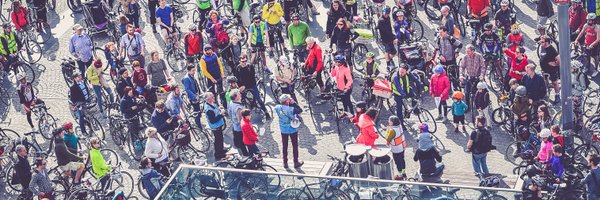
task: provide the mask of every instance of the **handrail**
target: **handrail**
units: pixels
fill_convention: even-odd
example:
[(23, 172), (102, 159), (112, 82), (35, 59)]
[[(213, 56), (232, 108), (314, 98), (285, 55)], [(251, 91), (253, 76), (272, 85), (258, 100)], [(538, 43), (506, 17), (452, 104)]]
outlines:
[(455, 188), (477, 190), (483, 190), (503, 192), (521, 193), (523, 190), (516, 189), (504, 188), (486, 187), (476, 186), (456, 185), (435, 183), (417, 182), (405, 181), (393, 180), (371, 179), (350, 177), (328, 176), (301, 174), (293, 173), (277, 172), (263, 171), (242, 169), (232, 168), (224, 168), (209, 166), (198, 166), (185, 164), (181, 164), (165, 184), (157, 196), (158, 197), (162, 196), (166, 189), (174, 179), (175, 176), (182, 170), (188, 169), (201, 170), (212, 170), (216, 171), (244, 173), (263, 174), (268, 175), (291, 176), (295, 177), (299, 176), (311, 178), (328, 179), (333, 179), (353, 181), (360, 181), (380, 183), (387, 184), (400, 184), (422, 186), (428, 186), (448, 188)]

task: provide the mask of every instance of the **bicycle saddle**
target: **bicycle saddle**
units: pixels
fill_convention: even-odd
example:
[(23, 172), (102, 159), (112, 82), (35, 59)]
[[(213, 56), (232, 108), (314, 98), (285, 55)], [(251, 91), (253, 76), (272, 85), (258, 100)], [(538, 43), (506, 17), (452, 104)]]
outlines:
[(248, 165), (253, 163), (254, 161), (252, 157), (241, 156), (239, 159), (238, 165), (243, 166)]

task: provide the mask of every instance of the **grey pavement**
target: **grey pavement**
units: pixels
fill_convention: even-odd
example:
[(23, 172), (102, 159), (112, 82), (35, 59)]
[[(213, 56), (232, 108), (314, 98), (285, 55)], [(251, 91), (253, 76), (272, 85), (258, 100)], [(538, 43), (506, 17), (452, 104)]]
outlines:
[[(68, 40), (72, 33), (71, 26), (83, 18), (81, 14), (72, 15), (70, 11), (62, 0), (58, 0), (57, 12), (48, 12), (53, 34), (53, 39), (43, 46), (45, 55), (35, 67), (38, 78), (34, 85), (39, 92), (38, 96), (51, 108), (50, 113), (59, 120), (59, 124), (70, 121), (75, 122), (68, 111), (67, 96), (68, 89), (63, 80), (60, 68), (60, 59), (68, 55)], [(344, 121), (340, 121), (340, 128), (341, 134), (337, 134), (335, 118), (332, 114), (332, 106), (328, 103), (320, 105), (313, 105), (310, 113), (307, 108), (302, 115), (304, 122), (299, 131), (300, 159), (305, 160), (328, 162), (327, 154), (342, 157), (343, 144), (358, 135), (358, 130), (354, 125)], [(453, 132), (453, 124), (438, 122), (436, 134), (443, 144), (444, 148), (442, 152), (447, 174), (465, 174), (471, 176), (473, 171), (470, 153), (465, 152), (468, 137), (463, 134)], [(16, 93), (14, 81), (5, 80), (1, 85), (9, 90), (8, 94), (12, 101), (9, 107), (0, 107), (0, 126), (14, 130), (21, 134), (30, 131), (24, 114), (22, 114)], [(510, 175), (514, 166), (504, 159), (504, 151), (506, 147), (512, 140), (509, 134), (494, 126), (493, 131), (494, 143), (499, 149), (488, 153), (487, 162), (491, 172), (504, 175)], [(255, 123), (259, 125), (260, 137), (258, 144), (261, 150), (268, 150), (274, 157), (281, 158), (281, 137), (276, 116), (274, 120), (265, 122), (255, 119)], [(536, 20), (535, 7), (520, 1), (515, 1), (518, 13), (517, 18), (522, 23), (521, 28), (526, 36), (526, 49), (536, 49), (533, 38), (537, 37), (534, 31)], [(325, 39), (324, 32), (326, 21), (326, 9), (329, 5), (323, 6), (322, 2), (316, 0), (315, 4), (319, 7), (320, 15), (314, 16), (309, 24), (314, 35), (319, 38), (321, 47), (326, 50), (329, 45), (329, 40)], [(144, 9), (142, 18), (143, 34), (147, 51), (157, 49), (163, 57), (161, 37), (152, 33), (151, 27), (145, 23), (147, 19), (146, 4), (142, 3)], [(123, 147), (115, 146), (109, 138), (107, 121), (103, 121), (109, 145), (105, 146), (118, 152), (125, 168), (136, 180), (139, 175), (137, 162), (129, 158)], [(412, 160), (416, 144), (413, 138), (408, 137), (409, 144), (405, 156), (407, 163), (407, 171), (410, 176), (418, 170), (418, 164)], [(418, 16), (424, 27), (426, 33), (424, 37), (432, 41), (435, 28), (439, 26), (439, 21), (432, 23), (428, 21), (423, 10), (419, 5)], [(437, 111), (434, 107), (432, 98), (426, 97), (424, 106), (437, 118)], [(14, 193), (0, 189), (0, 198), (14, 198)], [(390, 113), (386, 105), (380, 118), (380, 122), (385, 122)], [(361, 87), (354, 87), (353, 94), (354, 102), (360, 97)], [(527, 51), (529, 59), (537, 63), (538, 59), (534, 51)], [(100, 46), (106, 42), (106, 37), (100, 36), (93, 39)], [(226, 143), (232, 144), (230, 127), (226, 132)], [(266, 103), (271, 106), (275, 106), (268, 88), (268, 93)], [(306, 108), (307, 103), (298, 92), (300, 99), (300, 104)], [(411, 125), (418, 121), (414, 115), (408, 120)], [(173, 73), (179, 83), (182, 77), (182, 73)], [(368, 44), (370, 50), (376, 49), (376, 44)], [(273, 59), (269, 59), (268, 66), (274, 67)], [(186, 27), (190, 20), (186, 20), (180, 27)], [(384, 144), (383, 139), (379, 138), (376, 143)], [(139, 197), (136, 186), (133, 194)], [(391, 1), (387, 1), (387, 5), (393, 5)], [(494, 103), (493, 108), (497, 108), (498, 104)], [(50, 166), (56, 166), (51, 160)], [(463, 44), (468, 42), (463, 38)], [(378, 55), (382, 55), (378, 49)], [(3, 181), (0, 185), (5, 186)]]

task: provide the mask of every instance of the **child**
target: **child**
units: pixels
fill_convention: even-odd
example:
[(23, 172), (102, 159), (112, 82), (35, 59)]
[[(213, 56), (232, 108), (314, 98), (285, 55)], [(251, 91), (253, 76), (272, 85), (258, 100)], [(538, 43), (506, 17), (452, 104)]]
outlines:
[(539, 151), (536, 158), (537, 159), (541, 162), (545, 162), (551, 159), (553, 149), (552, 144), (551, 137), (550, 139), (551, 133), (552, 132), (548, 129), (543, 129), (539, 134), (539, 138), (541, 138), (541, 143)]
[(126, 27), (128, 23), (129, 25), (129, 21), (128, 18), (124, 15), (122, 14), (118, 16), (119, 21), (120, 25), (119, 25), (121, 33), (121, 35), (123, 35), (127, 34)]
[(404, 16), (404, 12), (402, 11), (397, 11), (394, 15), (394, 21), (395, 19), (394, 26), (394, 30), (396, 37), (397, 41), (400, 43), (408, 43), (409, 41), (411, 36), (409, 30), (409, 24)]
[(550, 129), (552, 134), (552, 142), (553, 144), (557, 144), (561, 146), (562, 147), (564, 147), (564, 137), (561, 133), (561, 130), (559, 125), (552, 125)]
[[(118, 62), (118, 56), (119, 54), (117, 50), (116, 46), (114, 42), (109, 42), (104, 45), (104, 53), (108, 63), (111, 68), (110, 73), (111, 77), (115, 77), (117, 75), (117, 71), (119, 71)], [(116, 77), (115, 80), (117, 79)]]
[(486, 119), (486, 127), (489, 131), (490, 127), (491, 123), (490, 110), (490, 99), (489, 94), (487, 88), (487, 84), (482, 81), (477, 84), (477, 91), (474, 98), (475, 100), (475, 108), (477, 109), (479, 116), (484, 116)]
[(512, 77), (509, 81), (509, 85), (510, 87), (508, 97), (509, 105), (511, 105), (514, 101), (515, 95), (515, 91), (518, 86), (519, 86), (519, 81), (513, 78)]
[(388, 125), (385, 138), (388, 146), (390, 147), (393, 154), (393, 158), (396, 165), (397, 171), (398, 169), (399, 174), (394, 177), (395, 180), (405, 180), (407, 176), (406, 175), (406, 171), (405, 167), (406, 167), (404, 156), (404, 151), (407, 144), (403, 132), (400, 119), (397, 116), (393, 115), (388, 118)]
[(553, 154), (552, 156), (546, 163), (551, 171), (552, 171), (557, 178), (561, 178), (565, 170), (564, 171), (564, 166), (562, 162), (561, 163), (561, 159), (563, 148), (558, 144), (554, 144), (552, 147)]
[(140, 62), (136, 60), (137, 61), (133, 61), (132, 66), (133, 64), (134, 71), (132, 75), (132, 82), (136, 89), (136, 90), (140, 95), (143, 94), (144, 88), (147, 84), (148, 83), (147, 74), (145, 70), (141, 66)]
[[(366, 102), (362, 101), (360, 101), (356, 103), (356, 113), (354, 116), (350, 117), (350, 121), (354, 124), (358, 126), (357, 124), (360, 117), (360, 116), (366, 112), (366, 108), (367, 106)], [(345, 111), (343, 115), (347, 115), (347, 113)]]
[(259, 154), (259, 150), (256, 144), (257, 141), (258, 143), (259, 138), (258, 134), (257, 134), (252, 125), (251, 120), (251, 111), (248, 109), (243, 109), (241, 112), (242, 117), (241, 122), (241, 126), (243, 138), (243, 142), (246, 146), (248, 150), (250, 156), (254, 156)]
[(455, 132), (458, 133), (460, 132), (458, 127), (460, 122), (463, 132), (467, 133), (465, 126), (465, 112), (467, 111), (468, 107), (462, 100), (464, 96), (463, 92), (457, 91), (452, 95), (453, 101), (452, 108), (453, 119), (455, 126)]

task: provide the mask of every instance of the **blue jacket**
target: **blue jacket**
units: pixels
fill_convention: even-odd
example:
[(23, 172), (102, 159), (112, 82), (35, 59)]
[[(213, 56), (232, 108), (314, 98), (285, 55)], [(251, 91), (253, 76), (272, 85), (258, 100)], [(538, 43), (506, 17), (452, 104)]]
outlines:
[(67, 133), (65, 130), (64, 138), (64, 142), (70, 152), (75, 153), (79, 152), (78, 151), (79, 138), (76, 134), (72, 133)]
[(147, 172), (142, 172), (142, 175), (141, 180), (143, 188), (146, 190), (148, 195), (149, 195), (150, 199), (154, 199), (159, 192), (161, 188), (162, 188), (164, 184), (162, 180), (161, 181), (162, 175), (155, 170), (153, 169), (149, 169), (151, 171)]
[(194, 77), (192, 77), (188, 74), (186, 74), (182, 80), (182, 83), (186, 92), (186, 94), (189, 100), (192, 101), (197, 101), (198, 99), (198, 95), (197, 95), (199, 92), (197, 86), (198, 88), (197, 82)]
[(459, 102), (454, 102), (452, 105), (452, 114), (456, 116), (464, 116), (464, 115), (468, 108), (468, 105), (462, 101), (457, 101)]
[(136, 104), (133, 98), (134, 97), (128, 97), (130, 96), (126, 95), (121, 99), (120, 104), (120, 110), (122, 113), (124, 118), (128, 119), (133, 118), (136, 114), (135, 110), (132, 109), (133, 106), (136, 106)]
[(296, 128), (291, 127), (291, 120), (295, 118), (295, 114), (298, 114), (302, 111), (295, 110), (295, 108), (291, 106), (288, 106), (280, 104), (275, 107), (275, 110), (279, 118), (279, 123), (281, 134), (293, 134), (298, 132), (298, 129)]
[(156, 128), (159, 133), (163, 133), (169, 130), (171, 130), (171, 126), (166, 121), (172, 116), (170, 116), (168, 111), (166, 110), (161, 113), (156, 110), (154, 110), (153, 114), (152, 112), (151, 121), (152, 125)]
[(204, 111), (207, 117), (207, 122), (210, 128), (213, 129), (218, 129), (222, 127), (225, 123), (224, 118), (224, 116), (220, 114), (220, 111), (218, 105), (214, 104), (210, 104), (207, 102), (205, 102), (204, 107)]
[(166, 108), (168, 113), (173, 117), (177, 117), (181, 112), (181, 107), (183, 103), (183, 101), (181, 95), (175, 95), (173, 91), (171, 94), (169, 94), (165, 103), (165, 108)]

